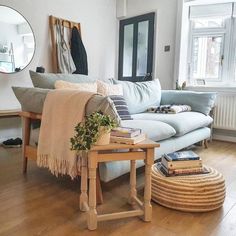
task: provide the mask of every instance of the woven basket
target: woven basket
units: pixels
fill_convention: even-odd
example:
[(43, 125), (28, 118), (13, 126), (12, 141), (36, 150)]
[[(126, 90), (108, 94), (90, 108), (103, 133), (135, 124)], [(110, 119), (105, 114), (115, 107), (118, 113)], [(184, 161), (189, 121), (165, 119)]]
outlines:
[(183, 176), (168, 177), (164, 176), (160, 170), (154, 164), (152, 167), (152, 200), (166, 207), (183, 211), (190, 212), (204, 212), (214, 210), (222, 206), (225, 198), (225, 182), (223, 176), (214, 169), (209, 167), (205, 166), (209, 172), (208, 174), (189, 175)]

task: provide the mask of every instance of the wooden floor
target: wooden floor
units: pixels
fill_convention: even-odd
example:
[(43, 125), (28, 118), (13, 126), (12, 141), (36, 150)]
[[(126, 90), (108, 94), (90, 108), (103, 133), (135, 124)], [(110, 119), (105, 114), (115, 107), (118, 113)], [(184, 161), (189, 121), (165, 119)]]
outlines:
[[(86, 229), (86, 218), (85, 214), (79, 211), (79, 180), (73, 182), (68, 178), (57, 178), (51, 175), (47, 170), (38, 168), (32, 161), (29, 165), (29, 171), (25, 177), (21, 172), (21, 149), (6, 149), (0, 148), (0, 235), (9, 236), (54, 235), (58, 236), (63, 235), (110, 235), (112, 236), (119, 235), (166, 236), (175, 235), (188, 236), (197, 235), (202, 236), (209, 235), (236, 236), (236, 144), (220, 142), (215, 142), (210, 144), (209, 149), (196, 148), (196, 150), (202, 157), (204, 163), (215, 168), (224, 174), (227, 187), (227, 195), (223, 208), (209, 213), (185, 213), (165, 208), (153, 203), (153, 219), (151, 223), (145, 223), (137, 218), (132, 218), (118, 221), (102, 222), (98, 224), (98, 230), (91, 232)], [(128, 176), (104, 186), (104, 204), (98, 207), (98, 212), (102, 211), (111, 212), (114, 210), (125, 210), (129, 207), (126, 203), (126, 199), (128, 191)], [(139, 193), (142, 193), (142, 186), (143, 175), (139, 173), (138, 180)]]

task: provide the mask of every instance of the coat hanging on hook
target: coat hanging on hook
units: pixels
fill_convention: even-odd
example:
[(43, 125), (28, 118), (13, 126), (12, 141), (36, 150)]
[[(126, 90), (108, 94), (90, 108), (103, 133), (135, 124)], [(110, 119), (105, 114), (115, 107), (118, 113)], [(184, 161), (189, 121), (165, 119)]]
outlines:
[(75, 27), (72, 28), (71, 45), (71, 54), (74, 61), (75, 67), (76, 65), (76, 71), (73, 73), (77, 74), (81, 74), (88, 75), (88, 69), (87, 54), (84, 46), (79, 32), (77, 28)]
[(56, 25), (56, 38), (57, 52), (58, 68), (60, 73), (72, 74), (76, 69), (74, 62), (72, 58), (71, 53), (69, 47), (68, 47), (64, 37), (64, 27), (63, 23), (62, 26), (60, 20), (57, 20)]

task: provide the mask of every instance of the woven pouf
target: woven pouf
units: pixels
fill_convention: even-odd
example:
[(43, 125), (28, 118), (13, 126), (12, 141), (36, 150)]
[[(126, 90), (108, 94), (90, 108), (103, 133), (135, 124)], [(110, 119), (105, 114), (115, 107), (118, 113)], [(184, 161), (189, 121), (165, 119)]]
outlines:
[(223, 176), (218, 172), (214, 169), (209, 167), (204, 167), (210, 172), (206, 174), (190, 175), (181, 176), (169, 177), (164, 176), (160, 170), (154, 164), (152, 167), (152, 200), (158, 203), (163, 206), (178, 210), (189, 212), (204, 212), (214, 210), (222, 206), (225, 198), (225, 182)]

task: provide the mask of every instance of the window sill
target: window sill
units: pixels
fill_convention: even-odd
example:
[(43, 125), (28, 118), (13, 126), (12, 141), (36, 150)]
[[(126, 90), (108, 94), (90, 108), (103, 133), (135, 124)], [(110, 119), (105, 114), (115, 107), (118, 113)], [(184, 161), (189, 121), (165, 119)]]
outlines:
[(236, 86), (235, 84), (232, 86), (209, 86), (211, 85), (196, 86), (198, 85), (194, 86), (190, 85), (186, 87), (186, 90), (201, 91), (205, 91), (222, 92), (236, 92)]

